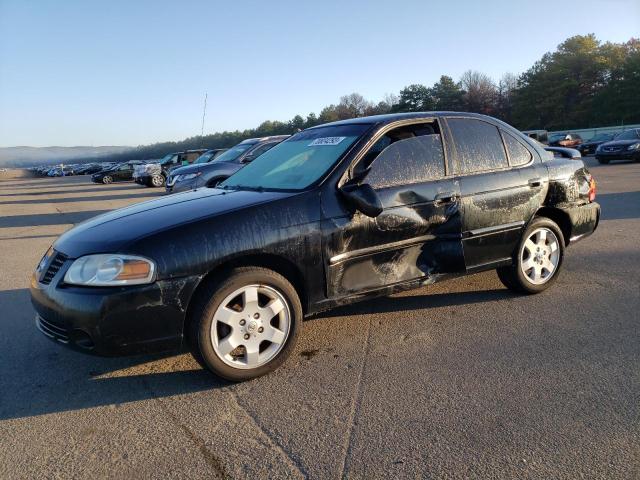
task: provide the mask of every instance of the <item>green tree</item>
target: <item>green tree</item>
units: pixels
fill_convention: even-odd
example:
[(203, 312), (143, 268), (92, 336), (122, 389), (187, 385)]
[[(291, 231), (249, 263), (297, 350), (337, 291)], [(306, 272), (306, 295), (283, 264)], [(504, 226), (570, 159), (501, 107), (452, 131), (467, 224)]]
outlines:
[(418, 84), (413, 84), (406, 87), (400, 91), (399, 99), (398, 103), (394, 106), (394, 111), (401, 112), (412, 112), (433, 110), (435, 105), (431, 91), (428, 87)]
[(437, 83), (435, 83), (431, 89), (431, 91), (435, 104), (434, 108), (437, 110), (446, 111), (459, 111), (463, 110), (464, 100), (464, 93), (460, 86), (460, 84), (455, 82), (450, 76), (442, 75)]

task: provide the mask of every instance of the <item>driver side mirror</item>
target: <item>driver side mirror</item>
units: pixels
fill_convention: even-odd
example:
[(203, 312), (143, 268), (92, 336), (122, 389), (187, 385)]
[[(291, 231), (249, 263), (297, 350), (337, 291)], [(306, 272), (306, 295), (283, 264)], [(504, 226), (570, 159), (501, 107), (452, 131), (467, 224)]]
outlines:
[(374, 218), (378, 216), (383, 210), (383, 206), (375, 190), (368, 184), (353, 184), (342, 186), (339, 190), (350, 204), (365, 215)]

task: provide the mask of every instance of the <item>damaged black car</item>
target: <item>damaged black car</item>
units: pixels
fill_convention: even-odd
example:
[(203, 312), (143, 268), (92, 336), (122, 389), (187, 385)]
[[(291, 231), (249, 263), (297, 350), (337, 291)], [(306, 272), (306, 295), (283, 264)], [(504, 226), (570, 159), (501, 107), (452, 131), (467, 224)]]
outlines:
[(292, 351), (304, 317), (335, 306), (418, 287), (460, 275), (495, 269), (506, 288), (533, 295), (550, 287), (558, 279), (566, 248), (597, 229), (601, 209), (595, 201), (595, 182), (581, 160), (555, 158), (535, 142), (508, 125), (489, 117), (465, 113), (430, 112), (378, 116), (348, 120), (306, 129), (274, 147), (215, 188), (202, 188), (142, 203), (92, 218), (63, 234), (41, 260), (32, 278), (31, 291), (37, 326), (46, 336), (79, 350), (108, 356), (188, 348), (202, 365), (225, 379), (240, 381), (266, 374), (281, 365)]

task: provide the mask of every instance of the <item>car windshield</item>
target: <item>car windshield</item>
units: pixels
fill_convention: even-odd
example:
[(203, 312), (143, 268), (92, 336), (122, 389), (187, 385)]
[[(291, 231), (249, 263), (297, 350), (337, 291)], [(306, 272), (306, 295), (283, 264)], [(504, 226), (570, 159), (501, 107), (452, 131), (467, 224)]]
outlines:
[(227, 150), (215, 158), (212, 162), (218, 163), (219, 162), (231, 162), (235, 160), (239, 157), (245, 152), (249, 149), (253, 147), (257, 142), (252, 143), (241, 143)]
[(197, 164), (208, 163), (213, 156), (215, 156), (216, 152), (205, 152), (205, 153), (198, 157), (194, 163), (195, 164)]
[(634, 140), (640, 138), (639, 133), (638, 135), (638, 130), (632, 129), (634, 130), (628, 130), (619, 134), (616, 138), (616, 140)]
[(177, 155), (175, 154), (169, 154), (164, 157), (158, 162), (160, 165), (164, 165), (167, 164), (172, 163), (172, 159)]
[(261, 155), (252, 162), (221, 184), (222, 188), (232, 189), (236, 188), (298, 191), (309, 187), (331, 168), (347, 149), (364, 133), (370, 128), (370, 124), (349, 124), (344, 125), (321, 127), (311, 129), (298, 133)]

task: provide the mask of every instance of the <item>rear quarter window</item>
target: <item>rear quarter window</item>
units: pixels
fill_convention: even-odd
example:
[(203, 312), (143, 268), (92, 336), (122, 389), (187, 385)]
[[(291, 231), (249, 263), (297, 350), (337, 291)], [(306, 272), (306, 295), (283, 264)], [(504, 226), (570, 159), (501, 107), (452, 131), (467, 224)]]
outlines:
[(497, 127), (480, 120), (465, 118), (448, 118), (448, 124), (452, 134), (458, 162), (457, 173), (464, 174), (498, 169), (509, 167), (503, 143)]
[(532, 154), (523, 144), (510, 134), (504, 131), (502, 131), (504, 142), (508, 153), (511, 166), (517, 166), (524, 165), (530, 162), (532, 158)]

